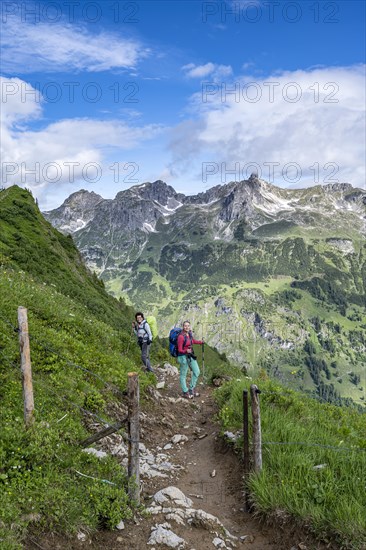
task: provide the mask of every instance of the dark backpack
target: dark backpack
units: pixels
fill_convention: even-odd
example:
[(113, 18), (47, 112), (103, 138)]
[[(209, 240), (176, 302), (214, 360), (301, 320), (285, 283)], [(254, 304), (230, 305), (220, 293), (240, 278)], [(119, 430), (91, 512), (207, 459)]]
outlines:
[[(169, 336), (169, 349), (171, 356), (176, 357), (178, 356), (178, 351), (177, 340), (179, 335), (182, 331), (183, 329), (179, 327), (175, 327), (170, 331)], [(184, 336), (184, 345), (185, 347), (187, 341), (187, 337), (185, 334)], [(192, 340), (192, 335), (190, 332), (190, 336)]]

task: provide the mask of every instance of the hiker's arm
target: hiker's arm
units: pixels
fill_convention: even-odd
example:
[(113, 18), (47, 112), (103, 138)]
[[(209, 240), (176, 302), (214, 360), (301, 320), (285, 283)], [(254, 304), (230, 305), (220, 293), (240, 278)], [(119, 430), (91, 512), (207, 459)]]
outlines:
[(181, 354), (186, 354), (187, 352), (188, 351), (183, 349), (184, 345), (184, 336), (181, 334), (179, 334), (177, 340), (177, 345), (178, 353)]
[(197, 340), (193, 338), (192, 339), (192, 343), (195, 344), (201, 344), (203, 343), (203, 339), (201, 342), (201, 340)]

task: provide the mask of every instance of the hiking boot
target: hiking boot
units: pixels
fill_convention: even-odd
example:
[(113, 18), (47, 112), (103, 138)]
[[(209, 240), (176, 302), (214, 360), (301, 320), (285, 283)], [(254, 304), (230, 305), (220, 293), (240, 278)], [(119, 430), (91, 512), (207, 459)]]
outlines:
[(199, 397), (200, 395), (201, 394), (194, 389), (190, 389), (189, 392), (189, 393), (192, 399), (194, 397)]
[(191, 395), (191, 394), (188, 390), (187, 392), (183, 392), (182, 395), (183, 398), (188, 399), (192, 399), (193, 395)]
[(154, 373), (155, 372), (153, 368), (150, 366), (148, 367), (143, 364), (142, 366), (141, 364), (141, 368), (143, 372), (146, 372), (144, 373), (150, 372)]

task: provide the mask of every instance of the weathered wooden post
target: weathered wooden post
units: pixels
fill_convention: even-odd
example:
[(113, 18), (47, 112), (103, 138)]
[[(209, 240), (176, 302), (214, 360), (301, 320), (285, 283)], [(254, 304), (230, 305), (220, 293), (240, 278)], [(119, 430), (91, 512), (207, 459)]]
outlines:
[(129, 498), (139, 504), (140, 502), (140, 488), (139, 465), (139, 379), (137, 373), (128, 373), (128, 384), (127, 388), (128, 394), (128, 468), (129, 488), (128, 490)]
[(30, 350), (28, 326), (27, 309), (23, 307), (18, 307), (18, 314), (19, 340), (20, 345), (21, 363), (24, 409), (24, 419), (27, 428), (30, 427), (34, 420), (34, 401), (33, 392), (32, 375), (30, 355)]
[(243, 390), (243, 452), (244, 474), (244, 493), (245, 505), (245, 509), (247, 512), (249, 508), (248, 495), (248, 491), (247, 487), (248, 477), (250, 467), (249, 454), (249, 432), (248, 409), (248, 390)]
[(252, 419), (253, 421), (253, 452), (254, 470), (257, 474), (261, 471), (262, 467), (262, 457), (261, 434), (261, 425), (260, 414), (259, 395), (260, 391), (254, 383), (250, 388), (251, 396)]

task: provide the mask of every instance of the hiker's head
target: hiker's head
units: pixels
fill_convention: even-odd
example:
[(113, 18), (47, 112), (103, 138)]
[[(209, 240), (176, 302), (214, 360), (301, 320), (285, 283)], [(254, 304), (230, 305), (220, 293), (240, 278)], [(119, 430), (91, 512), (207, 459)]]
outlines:
[(135, 314), (135, 318), (138, 323), (140, 323), (144, 320), (144, 316), (142, 312), (138, 312)]
[(190, 323), (189, 321), (185, 321), (183, 324), (183, 329), (185, 332), (189, 332), (190, 330)]

